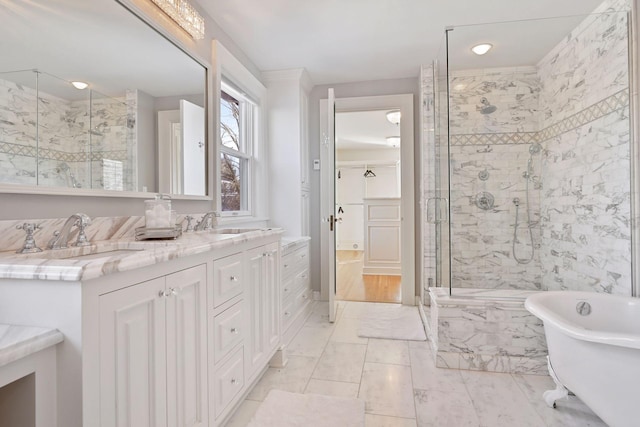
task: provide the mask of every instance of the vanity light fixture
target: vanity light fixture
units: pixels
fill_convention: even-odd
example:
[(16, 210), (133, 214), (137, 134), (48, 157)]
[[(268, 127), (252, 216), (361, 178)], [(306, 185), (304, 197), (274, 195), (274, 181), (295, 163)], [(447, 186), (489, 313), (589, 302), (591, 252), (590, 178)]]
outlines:
[(397, 110), (392, 110), (387, 112), (386, 115), (387, 120), (391, 123), (396, 125), (400, 124), (401, 114), (400, 110), (396, 109)]
[(401, 140), (399, 136), (390, 136), (385, 138), (388, 146), (395, 148), (399, 147), (400, 143), (400, 139)]
[(204, 19), (196, 9), (186, 0), (150, 0), (155, 4), (172, 19), (192, 37), (197, 40), (203, 39), (205, 31)]
[(87, 88), (88, 86), (88, 84), (84, 82), (80, 81), (72, 81), (71, 83), (75, 88), (79, 90), (83, 90)]
[(491, 48), (492, 50), (493, 45), (488, 43), (483, 43), (472, 47), (471, 49), (475, 54), (479, 55), (483, 55), (487, 53)]

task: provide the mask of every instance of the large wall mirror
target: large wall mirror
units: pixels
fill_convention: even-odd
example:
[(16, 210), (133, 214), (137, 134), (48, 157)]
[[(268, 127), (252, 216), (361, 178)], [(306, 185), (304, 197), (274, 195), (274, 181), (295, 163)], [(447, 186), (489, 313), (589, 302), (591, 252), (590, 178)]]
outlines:
[(206, 68), (114, 0), (80, 2), (71, 0), (0, 0), (0, 154), (0, 191), (13, 191), (79, 194), (111, 194), (104, 192), (159, 192), (185, 196), (207, 196)]

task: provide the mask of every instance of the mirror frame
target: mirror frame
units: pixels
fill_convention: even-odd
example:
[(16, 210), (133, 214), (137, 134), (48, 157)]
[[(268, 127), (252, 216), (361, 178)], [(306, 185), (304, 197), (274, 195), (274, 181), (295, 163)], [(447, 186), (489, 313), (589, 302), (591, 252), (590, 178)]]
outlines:
[[(201, 196), (191, 195), (171, 194), (170, 197), (175, 200), (214, 201), (214, 180), (215, 172), (211, 153), (215, 153), (213, 118), (213, 100), (210, 92), (213, 86), (214, 71), (210, 62), (197, 54), (194, 48), (196, 42), (166, 16), (157, 6), (150, 4), (146, 8), (141, 0), (110, 0), (140, 20), (140, 24), (147, 26), (204, 68), (205, 74), (205, 106), (206, 172), (206, 195)], [(0, 194), (56, 195), (146, 199), (153, 198), (158, 192), (123, 191), (64, 187), (49, 187), (19, 184), (0, 183)], [(203, 42), (207, 41), (206, 36)]]

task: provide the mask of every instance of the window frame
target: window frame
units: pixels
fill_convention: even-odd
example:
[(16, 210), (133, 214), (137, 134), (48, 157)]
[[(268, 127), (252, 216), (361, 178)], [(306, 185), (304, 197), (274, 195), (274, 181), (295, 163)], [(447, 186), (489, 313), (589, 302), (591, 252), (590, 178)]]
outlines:
[[(221, 93), (223, 91), (235, 99), (239, 102), (240, 115), (239, 132), (239, 150), (223, 146), (221, 132), (219, 132), (218, 139), (218, 154), (217, 158), (218, 168), (218, 184), (217, 189), (218, 211), (222, 217), (246, 217), (253, 216), (254, 212), (254, 208), (253, 196), (255, 179), (254, 174), (254, 156), (256, 141), (257, 130), (256, 125), (256, 110), (258, 107), (254, 101), (227, 82), (224, 75), (220, 84), (219, 100), (222, 100)], [(238, 158), (245, 162), (246, 168), (243, 172), (241, 168), (241, 203), (246, 203), (245, 209), (234, 211), (223, 211), (221, 197), (221, 180), (219, 164), (223, 154), (227, 154)], [(220, 124), (221, 119), (217, 120)]]
[[(223, 215), (219, 220), (218, 224), (226, 224), (239, 223), (249, 224), (267, 223), (269, 214), (269, 187), (267, 125), (266, 118), (267, 90), (263, 83), (242, 63), (218, 40), (213, 40), (211, 44), (211, 54), (213, 65), (213, 69), (211, 85), (211, 94), (213, 145), (214, 149), (209, 161), (212, 166), (213, 195), (212, 208)], [(221, 209), (220, 150), (220, 96), (221, 84), (223, 79), (240, 93), (245, 94), (255, 104), (253, 133), (253, 147), (250, 182), (251, 190), (249, 202), (250, 212), (246, 212), (228, 213), (222, 214)]]

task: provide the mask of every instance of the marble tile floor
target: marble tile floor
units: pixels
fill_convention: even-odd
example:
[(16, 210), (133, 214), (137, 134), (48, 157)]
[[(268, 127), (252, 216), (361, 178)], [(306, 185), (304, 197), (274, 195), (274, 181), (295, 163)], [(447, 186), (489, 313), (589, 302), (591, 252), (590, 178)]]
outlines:
[(547, 376), (518, 375), (436, 368), (427, 342), (368, 339), (358, 337), (354, 325), (369, 303), (340, 301), (336, 324), (327, 324), (327, 303), (316, 303), (313, 314), (288, 347), (289, 362), (284, 369), (270, 368), (250, 393), (227, 424), (227, 427), (245, 427), (270, 390), (275, 389), (300, 393), (312, 393), (346, 397), (355, 397), (365, 401), (365, 427), (425, 427), (429, 426), (518, 427), (566, 427), (607, 426), (575, 396), (558, 402), (556, 409), (547, 408), (542, 399), (543, 392), (554, 387), (553, 381)]

